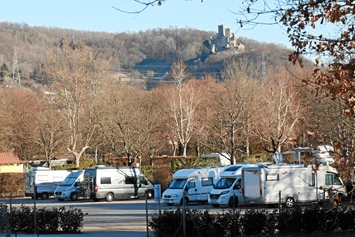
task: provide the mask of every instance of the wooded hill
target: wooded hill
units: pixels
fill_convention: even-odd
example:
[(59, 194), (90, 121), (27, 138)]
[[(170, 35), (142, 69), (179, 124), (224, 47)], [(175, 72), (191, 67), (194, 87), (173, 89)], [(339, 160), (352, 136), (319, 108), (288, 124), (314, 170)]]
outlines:
[(208, 32), (190, 28), (179, 28), (173, 27), (166, 29), (160, 28), (137, 32), (112, 33), (85, 31), (67, 29), (39, 27), (31, 27), (25, 24), (2, 22), (0, 26), (0, 65), (6, 65), (10, 74), (13, 70), (13, 65), (16, 52), (22, 85), (32, 87), (34, 82), (44, 83), (41, 77), (41, 66), (47, 55), (54, 47), (58, 47), (62, 38), (69, 42), (82, 43), (96, 50), (107, 57), (114, 60), (111, 69), (111, 74), (121, 80), (137, 81), (142, 82), (144, 87), (151, 87), (158, 79), (162, 79), (170, 69), (173, 62), (177, 59), (181, 59), (185, 61), (192, 76), (198, 78), (208, 74), (218, 77), (221, 69), (230, 61), (236, 62), (253, 73), (252, 77), (259, 77), (264, 69), (289, 63), (287, 58), (291, 51), (282, 45), (268, 44), (245, 38), (238, 38), (238, 44), (242, 43), (246, 50), (242, 52), (232, 49), (211, 54), (208, 48), (202, 44), (217, 32)]

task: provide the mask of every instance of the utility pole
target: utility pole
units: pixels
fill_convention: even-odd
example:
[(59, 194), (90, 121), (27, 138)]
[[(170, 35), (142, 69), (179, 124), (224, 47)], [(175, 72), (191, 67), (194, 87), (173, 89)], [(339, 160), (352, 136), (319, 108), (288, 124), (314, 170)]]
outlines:
[(17, 52), (15, 48), (14, 52), (13, 63), (13, 68), (12, 77), (14, 84), (18, 84), (19, 86), (21, 85), (19, 69), (18, 64)]

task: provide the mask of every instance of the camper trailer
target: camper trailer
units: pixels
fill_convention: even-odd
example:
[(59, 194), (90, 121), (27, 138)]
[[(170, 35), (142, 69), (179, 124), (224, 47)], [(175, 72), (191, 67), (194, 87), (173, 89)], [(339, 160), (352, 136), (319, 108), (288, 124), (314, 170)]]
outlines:
[(138, 168), (132, 167), (124, 166), (122, 167), (98, 167), (91, 169), (86, 169), (84, 173), (84, 184), (90, 191), (90, 198), (96, 201), (100, 201), (102, 198), (109, 202), (118, 199), (126, 199), (143, 197), (152, 198), (154, 194), (154, 188), (152, 183), (142, 174)]
[(25, 180), (25, 196), (33, 199), (34, 197), (44, 199), (48, 199), (49, 197), (54, 195), (54, 192), (57, 187), (71, 172), (64, 170), (37, 170), (35, 171), (30, 171), (26, 173)]
[(237, 164), (226, 167), (220, 174), (220, 177), (210, 192), (208, 199), (208, 203), (214, 207), (218, 207), (221, 205), (227, 205), (230, 207), (236, 207), (240, 201), (242, 203), (241, 180), (241, 172), (243, 167), (256, 166), (251, 164)]
[(54, 197), (60, 201), (62, 201), (66, 199), (69, 199), (73, 201), (77, 200), (79, 198), (86, 198), (85, 193), (82, 193), (82, 186), (84, 179), (84, 171), (72, 171), (64, 180), (63, 182), (59, 184), (55, 190), (54, 195)]
[(346, 196), (346, 189), (336, 170), (330, 166), (319, 165), (319, 167), (312, 165), (304, 167), (304, 165), (284, 164), (280, 164), (276, 165), (273, 165), (250, 167), (243, 168), (241, 178), (243, 202), (246, 204), (284, 204), (288, 207), (293, 207), (295, 203), (303, 203), (318, 202), (329, 198), (327, 190), (331, 189), (337, 194), (341, 196)]
[(220, 173), (225, 167), (198, 167), (200, 168), (183, 169), (176, 171), (173, 175), (173, 180), (167, 189), (163, 192), (162, 197), (162, 202), (170, 206), (176, 204), (181, 206), (184, 202), (184, 196), (187, 204), (191, 202), (208, 202), (208, 196), (213, 186), (217, 182)]

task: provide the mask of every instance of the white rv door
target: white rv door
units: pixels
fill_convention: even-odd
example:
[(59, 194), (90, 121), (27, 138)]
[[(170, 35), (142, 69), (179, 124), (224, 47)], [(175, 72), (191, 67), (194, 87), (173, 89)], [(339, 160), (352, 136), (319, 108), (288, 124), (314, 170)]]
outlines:
[(243, 184), (244, 193), (244, 197), (249, 199), (257, 199), (261, 197), (261, 190), (260, 175), (261, 171), (259, 170), (243, 170), (243, 180), (244, 186)]
[(196, 180), (194, 179), (189, 179), (186, 185), (187, 189), (188, 188), (187, 192), (189, 201), (195, 201), (199, 200), (199, 195), (198, 188), (196, 184)]

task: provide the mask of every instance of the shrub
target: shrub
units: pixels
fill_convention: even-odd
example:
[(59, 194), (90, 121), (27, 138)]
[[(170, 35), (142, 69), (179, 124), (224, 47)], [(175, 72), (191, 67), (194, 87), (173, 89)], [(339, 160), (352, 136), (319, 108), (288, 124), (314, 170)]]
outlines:
[(241, 217), (241, 221), (243, 232), (245, 235), (261, 234), (265, 227), (266, 221), (266, 212), (263, 210), (246, 210), (244, 215)]
[(37, 232), (40, 233), (54, 233), (58, 231), (59, 223), (59, 213), (57, 208), (54, 208), (50, 210), (49, 210), (45, 208), (41, 209), (38, 209), (37, 214)]
[(65, 207), (61, 207), (60, 209), (59, 207), (59, 217), (60, 223), (59, 225), (63, 232), (72, 232), (76, 233), (81, 232), (83, 219), (84, 219), (84, 215), (82, 211), (79, 209), (71, 207), (67, 210), (66, 211)]
[[(55, 208), (49, 209), (44, 208), (40, 209), (36, 209), (36, 233), (54, 233), (62, 231), (67, 232), (77, 233), (81, 231), (82, 227), (83, 217), (84, 215), (81, 210), (70, 207), (67, 211), (64, 206), (59, 209)], [(9, 216), (9, 220), (12, 233), (35, 233), (34, 214), (34, 209), (27, 206), (22, 205), (18, 208), (13, 207)]]

